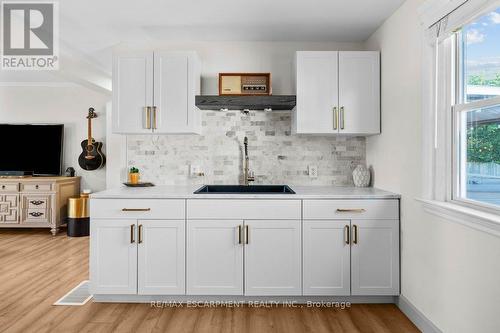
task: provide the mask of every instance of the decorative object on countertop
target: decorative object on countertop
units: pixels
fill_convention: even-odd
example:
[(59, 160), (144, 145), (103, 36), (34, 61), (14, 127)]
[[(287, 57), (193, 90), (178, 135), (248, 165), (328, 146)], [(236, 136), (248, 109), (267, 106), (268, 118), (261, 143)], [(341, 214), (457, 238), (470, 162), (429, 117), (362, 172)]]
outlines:
[(138, 169), (134, 167), (131, 167), (129, 171), (128, 177), (129, 179), (129, 183), (132, 184), (138, 184), (140, 179), (140, 173)]
[(153, 183), (149, 182), (140, 182), (136, 183), (124, 182), (123, 184), (128, 187), (151, 187), (156, 186)]
[(240, 96), (249, 95), (272, 95), (271, 82), (271, 73), (219, 73), (219, 95), (236, 95)]
[(89, 210), (89, 193), (81, 193), (80, 197), (73, 197), (68, 199), (68, 207), (67, 230), (67, 235), (70, 237), (82, 237), (89, 236), (89, 223), (90, 219)]
[(365, 166), (361, 164), (358, 164), (352, 173), (354, 185), (357, 187), (367, 187), (370, 185), (370, 181), (371, 177), (369, 169)]
[(88, 123), (88, 135), (87, 139), (82, 141), (81, 144), (82, 150), (83, 150), (78, 159), (78, 163), (82, 169), (90, 171), (96, 170), (101, 168), (105, 165), (106, 161), (105, 155), (101, 151), (103, 145), (102, 142), (97, 142), (92, 136), (92, 119), (97, 118), (94, 108), (90, 107), (88, 111), (87, 119)]
[(72, 167), (68, 167), (65, 172), (65, 176), (68, 177), (74, 177), (75, 175), (75, 169)]

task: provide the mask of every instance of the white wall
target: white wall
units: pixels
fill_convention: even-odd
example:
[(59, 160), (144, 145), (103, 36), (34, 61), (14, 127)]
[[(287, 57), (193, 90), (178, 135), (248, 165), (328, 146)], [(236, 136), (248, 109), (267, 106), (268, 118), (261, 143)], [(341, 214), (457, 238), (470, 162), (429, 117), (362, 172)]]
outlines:
[(422, 76), (421, 36), (417, 8), (425, 1), (421, 0), (407, 0), (366, 42), (366, 49), (381, 50), (382, 62), (382, 135), (367, 138), (367, 163), (373, 166), (375, 174), (375, 186), (402, 194), (401, 209), (401, 293), (438, 327), (445, 332), (498, 332), (500, 328), (500, 238), (431, 215), (423, 211), (421, 205), (414, 199), (421, 196), (422, 175), (421, 132), (421, 94)]
[[(93, 137), (98, 141), (105, 141), (106, 124), (105, 105), (110, 97), (93, 91), (86, 88), (70, 84), (58, 84), (51, 86), (0, 86), (0, 123), (63, 123), (65, 127), (64, 171), (68, 166), (73, 166), (78, 175), (82, 176), (82, 189), (89, 188), (94, 191), (103, 190), (106, 186), (104, 169), (90, 172), (81, 169), (78, 165), (78, 157), (81, 152), (80, 143), (87, 137), (87, 122), (85, 118), (90, 106), (94, 107), (99, 116), (93, 123)], [(33, 138), (34, 142), (40, 145), (43, 138)]]

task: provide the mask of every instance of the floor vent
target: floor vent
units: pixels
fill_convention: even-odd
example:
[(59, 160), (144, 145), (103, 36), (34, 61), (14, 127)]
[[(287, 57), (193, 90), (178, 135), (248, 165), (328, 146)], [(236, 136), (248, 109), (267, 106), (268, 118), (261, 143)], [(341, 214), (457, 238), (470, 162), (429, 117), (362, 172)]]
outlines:
[(87, 303), (93, 296), (89, 293), (89, 281), (83, 281), (65, 295), (53, 304), (55, 305), (76, 306), (81, 306)]

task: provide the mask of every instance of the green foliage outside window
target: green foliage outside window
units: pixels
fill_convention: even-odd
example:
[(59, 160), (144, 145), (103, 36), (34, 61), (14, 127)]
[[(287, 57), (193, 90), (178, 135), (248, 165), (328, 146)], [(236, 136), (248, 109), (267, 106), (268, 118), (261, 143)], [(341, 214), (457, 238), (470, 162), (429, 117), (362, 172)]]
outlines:
[(467, 161), (472, 162), (487, 163), (491, 162), (500, 164), (500, 124), (496, 123), (492, 124), (485, 124), (469, 127), (467, 131)]

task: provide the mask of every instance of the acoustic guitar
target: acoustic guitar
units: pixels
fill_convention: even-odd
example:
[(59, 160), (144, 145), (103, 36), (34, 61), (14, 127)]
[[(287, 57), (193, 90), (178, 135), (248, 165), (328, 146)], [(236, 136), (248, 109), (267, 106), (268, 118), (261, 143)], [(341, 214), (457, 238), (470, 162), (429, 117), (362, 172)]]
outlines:
[(105, 155), (102, 152), (102, 142), (96, 142), (92, 137), (92, 119), (97, 118), (94, 108), (90, 107), (88, 113), (87, 117), (88, 125), (88, 135), (87, 139), (81, 142), (82, 151), (83, 150), (78, 159), (79, 164), (82, 169), (90, 171), (100, 169), (105, 165), (106, 161)]

